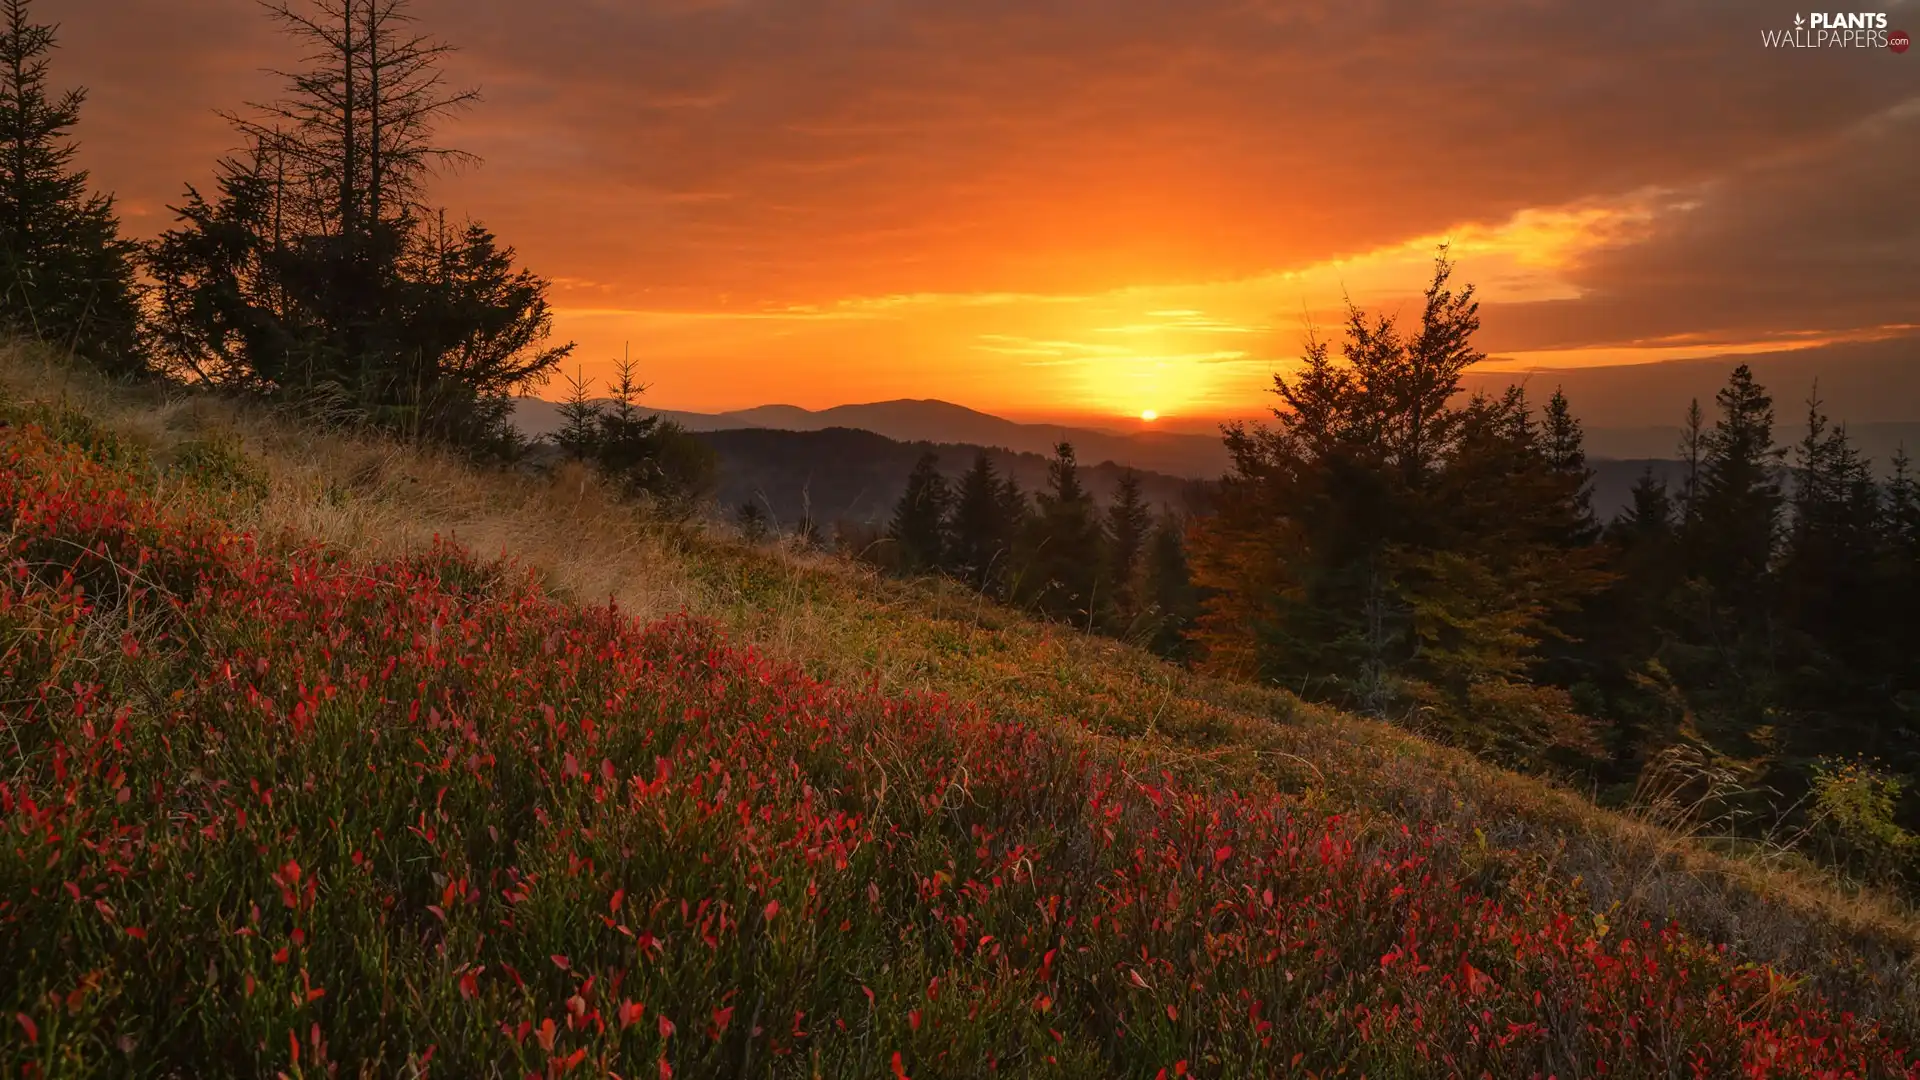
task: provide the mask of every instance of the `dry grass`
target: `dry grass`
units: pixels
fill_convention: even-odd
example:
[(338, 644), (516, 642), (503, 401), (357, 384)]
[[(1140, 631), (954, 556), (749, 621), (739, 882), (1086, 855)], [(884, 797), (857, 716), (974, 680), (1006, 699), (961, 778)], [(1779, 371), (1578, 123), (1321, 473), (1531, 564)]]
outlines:
[(27, 351), (0, 353), (0, 396), (16, 403), (68, 404), (163, 461), (189, 441), (236, 439), (265, 476), (266, 489), (241, 516), (269, 541), (321, 542), (365, 557), (414, 551), (440, 535), (536, 569), (553, 588), (580, 600), (607, 600), (642, 618), (685, 611), (720, 623), (735, 639), (835, 681), (949, 695), (999, 717), (1067, 727), (1129, 767), (1242, 788), (1269, 787), (1393, 827), (1396, 821), (1428, 821), (1477, 855), (1487, 880), (1574, 892), (1611, 919), (1676, 920), (1693, 933), (1807, 975), (1840, 1004), (1920, 1034), (1920, 921), (1893, 899), (1847, 886), (1789, 857), (1736, 857), (1656, 816), (1609, 813), (1565, 787), (1503, 771), (1397, 728), (1304, 704), (1284, 691), (1223, 682), (1187, 673), (1127, 646), (1022, 618), (947, 583), (895, 583), (834, 557), (742, 543), (724, 529), (651, 521), (579, 470), (548, 477), (476, 469), (449, 455), (361, 435), (313, 432), (262, 409), (206, 395), (109, 386)]

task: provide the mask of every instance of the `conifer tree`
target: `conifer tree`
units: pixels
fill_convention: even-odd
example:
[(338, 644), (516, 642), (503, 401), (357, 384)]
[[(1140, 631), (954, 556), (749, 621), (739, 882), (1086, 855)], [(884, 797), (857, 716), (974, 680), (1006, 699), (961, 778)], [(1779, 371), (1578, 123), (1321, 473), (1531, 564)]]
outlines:
[(1571, 404), (1561, 388), (1556, 388), (1544, 411), (1541, 427), (1542, 448), (1548, 469), (1574, 485), (1571, 506), (1573, 517), (1566, 540), (1571, 543), (1589, 543), (1597, 539), (1602, 531), (1595, 518), (1592, 508), (1592, 471), (1588, 465), (1582, 425), (1572, 412)]
[(1682, 484), (1679, 498), (1680, 524), (1683, 532), (1691, 533), (1698, 516), (1701, 475), (1706, 439), (1704, 414), (1698, 399), (1694, 398), (1690, 402), (1684, 417), (1681, 439), (1678, 448), (1683, 470)]
[(609, 474), (623, 478), (633, 490), (655, 490), (659, 483), (658, 440), (660, 416), (641, 410), (639, 399), (646, 389), (638, 380), (636, 366), (629, 355), (616, 363), (607, 401), (599, 407), (598, 428), (595, 439), (597, 461)]
[(1776, 476), (1782, 452), (1773, 445), (1773, 400), (1756, 381), (1748, 365), (1737, 366), (1726, 385), (1716, 396), (1720, 414), (1712, 428), (1701, 434), (1701, 458), (1691, 532), (1698, 574), (1715, 588), (1722, 601), (1735, 608), (1751, 610), (1762, 600), (1784, 499)]
[(247, 145), (244, 154), (219, 162), (210, 195), (190, 187), (176, 213), (180, 222), (151, 247), (146, 262), (156, 290), (155, 336), (168, 363), (209, 382), (288, 398), (346, 421), (370, 423), (491, 452), (513, 450), (510, 393), (543, 381), (573, 347), (552, 344), (546, 280), (515, 266), (516, 253), (479, 224), (450, 227), (426, 202), (426, 181), (437, 167), (472, 159), (436, 141), (437, 124), (477, 100), (474, 92), (446, 86), (439, 68), (449, 49), (415, 31), (408, 0), (273, 0), (265, 9), (305, 50), (303, 69), (282, 73), (285, 95), (228, 118)]
[(1186, 635), (1199, 611), (1198, 595), (1193, 583), (1184, 540), (1185, 524), (1179, 516), (1170, 511), (1164, 511), (1155, 525), (1145, 552), (1145, 598), (1153, 616), (1152, 633), (1147, 646), (1161, 656), (1179, 660), (1186, 660), (1191, 652)]
[(600, 403), (591, 398), (591, 383), (580, 370), (573, 375), (565, 377), (568, 387), (567, 397), (560, 403), (557, 410), (562, 421), (561, 427), (554, 435), (555, 442), (569, 457), (578, 460), (589, 460), (596, 457), (600, 443), (600, 431), (604, 410)]
[(888, 535), (899, 547), (903, 568), (917, 572), (933, 571), (944, 565), (945, 549), (945, 526), (951, 497), (946, 479), (938, 467), (938, 455), (928, 451), (919, 458), (908, 478), (906, 488), (896, 504)]
[(1002, 481), (989, 456), (982, 451), (960, 480), (955, 493), (948, 528), (947, 566), (975, 588), (993, 592), (1005, 572), (1013, 538)]
[(1674, 533), (1675, 517), (1673, 502), (1666, 483), (1656, 476), (1651, 466), (1646, 466), (1630, 491), (1630, 502), (1607, 528), (1607, 535), (1621, 545), (1629, 548), (1669, 541)]
[(1790, 523), (1779, 565), (1781, 615), (1799, 634), (1800, 671), (1822, 668), (1829, 674), (1805, 698), (1814, 711), (1831, 712), (1850, 687), (1858, 686), (1857, 671), (1884, 631), (1877, 625), (1878, 553), (1882, 544), (1880, 491), (1868, 463), (1851, 443), (1844, 424), (1834, 425), (1823, 412), (1816, 390), (1808, 399), (1807, 433), (1796, 448)]
[(1099, 606), (1106, 598), (1098, 595), (1103, 539), (1094, 500), (1081, 484), (1073, 446), (1064, 442), (1057, 445), (1054, 459), (1049, 463), (1049, 488), (1038, 496), (1038, 513), (1032, 524), (1026, 598), (1045, 615), (1087, 628), (1100, 620)]
[(1140, 477), (1136, 472), (1127, 469), (1119, 478), (1114, 496), (1106, 510), (1107, 559), (1106, 576), (1114, 608), (1123, 625), (1140, 611), (1139, 580), (1142, 555), (1153, 525), (1153, 517), (1143, 500)]
[(56, 46), (57, 27), (33, 22), (29, 0), (0, 0), (0, 319), (11, 332), (34, 335), (57, 349), (72, 351), (112, 374), (133, 375), (147, 371), (139, 339), (139, 303), (134, 271), (135, 244), (121, 238), (112, 198), (88, 192), (88, 174), (72, 166), (77, 148), (69, 134), (79, 120), (86, 91), (77, 89), (54, 96), (49, 89), (49, 55)]

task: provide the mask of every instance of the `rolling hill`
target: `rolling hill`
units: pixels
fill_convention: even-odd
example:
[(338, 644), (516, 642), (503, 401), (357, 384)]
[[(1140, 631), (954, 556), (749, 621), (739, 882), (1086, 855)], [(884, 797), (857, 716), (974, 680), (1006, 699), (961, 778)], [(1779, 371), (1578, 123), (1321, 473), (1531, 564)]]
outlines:
[(1919, 928), (1902, 908), (1789, 861), (1727, 853), (1652, 809), (1621, 815), (1549, 782), (1508, 773), (1396, 727), (1305, 704), (1279, 688), (1223, 682), (987, 603), (948, 582), (891, 582), (844, 561), (642, 516), (586, 475), (489, 472), (417, 445), (309, 428), (214, 395), (139, 390), (0, 355), (1, 695), (0, 862), (0, 1067), (10, 1074), (479, 1075), (816, 1076), (1127, 1078), (1317, 1075), (1615, 1075), (1907, 1075), (1920, 1020)]
[[(864, 430), (901, 442), (967, 445), (1003, 449), (1024, 454), (1050, 455), (1058, 442), (1071, 441), (1082, 464), (1093, 465), (1108, 462), (1186, 479), (1218, 479), (1230, 463), (1218, 435), (1163, 432), (1120, 434), (1067, 426), (1018, 423), (946, 402), (934, 400), (903, 400), (833, 407), (817, 412), (786, 405), (771, 405), (733, 412), (710, 414), (660, 410), (660, 414), (697, 433), (756, 428), (809, 433), (834, 428)], [(557, 431), (560, 423), (555, 404), (536, 398), (517, 399), (515, 422), (529, 436)]]

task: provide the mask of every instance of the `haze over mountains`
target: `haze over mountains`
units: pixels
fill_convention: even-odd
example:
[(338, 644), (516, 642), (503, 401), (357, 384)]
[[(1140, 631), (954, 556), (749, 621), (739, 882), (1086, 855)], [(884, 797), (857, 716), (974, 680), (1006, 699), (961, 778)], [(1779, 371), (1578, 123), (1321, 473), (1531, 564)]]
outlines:
[[(1479, 370), (1468, 373), (1468, 390), (1494, 392), (1513, 383), (1524, 384), (1536, 403), (1563, 388), (1586, 428), (1589, 456), (1612, 464), (1600, 469), (1596, 509), (1619, 506), (1643, 462), (1674, 459), (1686, 404), (1697, 397), (1711, 418), (1714, 396), (1735, 364), (1746, 361), (1775, 398), (1777, 442), (1789, 446), (1804, 433), (1805, 399), (1817, 387), (1828, 416), (1846, 424), (1855, 443), (1882, 471), (1898, 448), (1920, 453), (1920, 360), (1910, 339), (1837, 344), (1825, 348), (1661, 363), (1528, 371)], [(1060, 423), (1022, 423), (940, 400), (903, 399), (811, 410), (782, 403), (714, 414), (660, 409), (661, 414), (698, 433), (758, 429), (789, 432), (822, 432), (836, 427), (868, 432), (902, 443), (946, 444), (971, 458), (971, 448), (980, 447), (1048, 456), (1059, 441), (1072, 442), (1084, 466), (1110, 462), (1173, 479), (1216, 479), (1228, 469), (1229, 459), (1211, 422), (1199, 429), (1122, 432)], [(541, 399), (521, 399), (515, 421), (530, 436), (558, 430), (557, 406)], [(798, 453), (815, 443), (731, 439), (725, 449), (737, 452), (754, 451), (753, 473), (761, 473), (761, 455), (779, 447)], [(957, 471), (966, 461), (942, 462)]]
[[(715, 414), (659, 410), (659, 414), (696, 433), (751, 429), (804, 432), (843, 428), (871, 432), (899, 442), (921, 442), (1005, 449), (1018, 453), (1051, 455), (1058, 442), (1072, 442), (1079, 460), (1088, 466), (1110, 461), (1145, 471), (1192, 479), (1218, 478), (1230, 463), (1219, 435), (1155, 431), (1126, 434), (1066, 425), (1019, 423), (946, 402), (934, 400), (901, 400), (840, 406), (816, 411), (789, 405), (772, 405)], [(553, 432), (561, 426), (556, 405), (539, 399), (521, 399), (517, 404), (515, 423), (530, 436)]]
[(1903, 339), (1839, 343), (1819, 348), (1680, 361), (1531, 371), (1473, 370), (1465, 378), (1466, 389), (1491, 392), (1516, 382), (1525, 385), (1536, 403), (1562, 387), (1585, 426), (1590, 456), (1617, 459), (1674, 457), (1687, 402), (1697, 398), (1711, 420), (1714, 398), (1733, 367), (1744, 361), (1774, 398), (1777, 442), (1789, 445), (1803, 435), (1807, 396), (1817, 387), (1824, 411), (1835, 422), (1844, 422), (1857, 446), (1881, 468), (1902, 444), (1910, 454), (1920, 453), (1920, 342)]

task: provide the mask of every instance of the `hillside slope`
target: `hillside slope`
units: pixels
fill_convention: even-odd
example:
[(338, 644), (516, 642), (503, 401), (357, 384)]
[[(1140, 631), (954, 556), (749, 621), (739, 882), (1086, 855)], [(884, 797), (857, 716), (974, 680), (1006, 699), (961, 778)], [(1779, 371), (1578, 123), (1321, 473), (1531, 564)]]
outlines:
[[(1197, 679), (1128, 648), (1019, 619), (947, 586), (890, 584), (838, 563), (647, 522), (577, 473), (556, 481), (489, 473), (377, 440), (313, 434), (215, 399), (123, 392), (15, 356), (0, 363), (5, 429), (7, 724), (16, 746), (0, 792), (0, 963), (23, 976), (0, 1002), (16, 1023), (0, 1064), (58, 1075), (196, 1062), (203, 1072), (292, 1072), (331, 1060), (393, 1073), (431, 1058), (456, 1075), (594, 1067), (634, 1075), (979, 1075), (982, 1063), (1031, 1076), (1325, 1074), (1342, 1065), (1374, 1075), (1575, 1073), (1604, 1060), (1613, 1075), (1659, 1075), (1686, 1056), (1706, 1075), (1900, 1074), (1915, 1025), (1911, 921), (1870, 897), (1843, 897), (1810, 873), (1717, 856), (1704, 845), (1386, 727), (1303, 706), (1285, 693)], [(433, 543), (453, 536), (482, 558)]]

